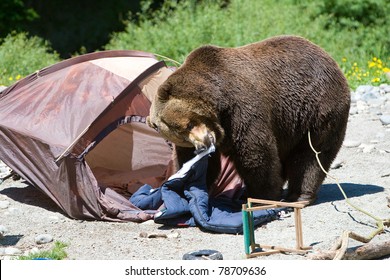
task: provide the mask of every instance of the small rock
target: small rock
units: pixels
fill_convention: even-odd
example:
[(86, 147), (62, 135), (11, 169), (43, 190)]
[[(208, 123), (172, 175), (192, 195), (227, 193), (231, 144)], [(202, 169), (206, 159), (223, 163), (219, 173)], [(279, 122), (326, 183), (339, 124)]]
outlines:
[(36, 247), (33, 247), (32, 249), (25, 252), (24, 255), (26, 255), (26, 256), (30, 254), (37, 254), (41, 251)]
[(375, 145), (367, 144), (362, 144), (358, 147), (363, 150), (361, 151), (364, 153), (371, 153), (372, 151), (375, 147)]
[(373, 115), (379, 116), (382, 115), (382, 112), (380, 108), (376, 107), (370, 107), (369, 109), (369, 113)]
[(4, 237), (5, 233), (8, 231), (6, 227), (2, 225), (0, 225), (0, 239)]
[(166, 236), (169, 238), (179, 238), (180, 237), (180, 233), (176, 231), (173, 231)]
[(359, 100), (361, 100), (361, 93), (353, 92), (351, 94), (351, 103), (353, 104), (357, 102)]
[(367, 102), (378, 99), (380, 96), (379, 90), (377, 91), (371, 91), (363, 94), (361, 98), (362, 100)]
[(38, 244), (45, 244), (53, 241), (53, 237), (49, 234), (41, 234), (35, 237), (35, 242)]
[(361, 145), (361, 142), (353, 140), (346, 140), (343, 142), (343, 146), (347, 148), (351, 148), (358, 147)]
[(153, 233), (141, 232), (139, 236), (143, 238), (168, 238), (167, 234), (161, 233)]
[(8, 87), (2, 86), (0, 86), (0, 92), (1, 92), (7, 88)]
[(370, 99), (366, 101), (367, 105), (374, 107), (380, 107), (384, 104), (386, 100), (383, 98), (378, 98), (376, 99)]
[(60, 220), (61, 219), (57, 216), (49, 216), (48, 219), (50, 222), (55, 223), (59, 222)]
[(356, 106), (351, 106), (349, 113), (350, 115), (354, 115), (358, 114), (358, 110)]
[(153, 219), (149, 220), (148, 220), (142, 223), (142, 225), (155, 225), (155, 223)]
[(371, 91), (374, 87), (370, 85), (360, 85), (360, 87), (359, 85), (355, 91), (357, 93), (363, 94), (364, 93)]
[(24, 212), (19, 208), (11, 207), (10, 206), (6, 212), (7, 215), (14, 215), (16, 216), (21, 214)]
[(341, 168), (344, 164), (344, 162), (340, 161), (336, 161), (332, 163), (331, 168), (332, 169), (336, 169)]
[(158, 233), (153, 233), (141, 232), (139, 236), (143, 238), (176, 238), (180, 237), (180, 233), (179, 233), (175, 231), (171, 231), (173, 232), (166, 234), (167, 233), (162, 233), (156, 232)]
[(9, 207), (10, 203), (9, 201), (0, 201), (0, 209), (7, 209)]
[(359, 100), (356, 103), (356, 107), (359, 112), (362, 111), (366, 110), (367, 108), (367, 103), (365, 101)]
[(8, 247), (4, 248), (4, 249), (2, 253), (4, 254), (2, 255), (19, 255), (23, 252), (20, 249), (12, 247)]
[(376, 132), (375, 138), (379, 140), (379, 141), (383, 141), (385, 139), (386, 135), (386, 134), (382, 132), (378, 132), (377, 134)]
[(379, 87), (386, 93), (390, 93), (390, 85), (386, 84), (381, 84)]
[(382, 115), (380, 118), (381, 123), (384, 125), (389, 125), (390, 123), (390, 115)]

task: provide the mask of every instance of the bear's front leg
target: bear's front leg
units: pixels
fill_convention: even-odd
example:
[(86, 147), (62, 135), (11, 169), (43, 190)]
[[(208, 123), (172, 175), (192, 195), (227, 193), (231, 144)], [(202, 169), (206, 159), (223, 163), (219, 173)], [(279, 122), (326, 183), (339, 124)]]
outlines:
[(276, 147), (258, 146), (256, 150), (246, 150), (245, 148), (241, 148), (240, 152), (233, 159), (238, 172), (243, 179), (247, 189), (248, 197), (260, 199), (279, 200), (281, 199), (282, 192), (282, 188), (285, 182), (282, 171), (282, 165), (279, 158)]

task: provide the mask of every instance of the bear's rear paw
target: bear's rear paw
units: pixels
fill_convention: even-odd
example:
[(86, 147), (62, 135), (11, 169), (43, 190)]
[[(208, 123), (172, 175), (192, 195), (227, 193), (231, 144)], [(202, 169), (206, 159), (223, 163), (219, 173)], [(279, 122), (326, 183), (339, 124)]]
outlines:
[(317, 197), (316, 195), (312, 194), (301, 194), (297, 200), (299, 202), (307, 202), (306, 206), (307, 205), (310, 205), (314, 203)]
[(307, 202), (307, 205), (314, 203), (314, 202), (316, 199), (316, 195), (302, 194), (300, 195), (295, 193), (291, 193), (286, 197), (286, 201), (291, 202)]

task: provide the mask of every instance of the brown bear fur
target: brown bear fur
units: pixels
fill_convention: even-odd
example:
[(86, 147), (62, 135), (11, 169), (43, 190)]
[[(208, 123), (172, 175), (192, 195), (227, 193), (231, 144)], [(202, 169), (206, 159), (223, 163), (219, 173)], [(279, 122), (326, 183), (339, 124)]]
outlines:
[[(194, 150), (201, 150), (215, 143), (218, 151), (230, 157), (245, 183), (249, 197), (271, 199), (280, 199), (283, 185), (288, 180), (288, 200), (305, 200), (314, 201), (318, 190), (325, 177), (316, 160), (315, 155), (308, 144), (308, 131), (310, 131), (313, 145), (320, 153), (319, 158), (327, 171), (339, 150), (344, 139), (350, 107), (350, 96), (348, 84), (337, 64), (324, 50), (304, 38), (293, 36), (278, 36), (259, 42), (236, 48), (224, 48), (213, 46), (203, 46), (190, 53), (184, 64), (169, 77), (160, 87), (151, 107), (151, 112), (148, 121), (150, 126), (158, 129), (164, 137), (175, 143), (179, 166), (194, 156)], [(218, 177), (219, 157), (218, 153), (211, 157), (212, 162), (209, 166), (208, 179), (210, 184)]]

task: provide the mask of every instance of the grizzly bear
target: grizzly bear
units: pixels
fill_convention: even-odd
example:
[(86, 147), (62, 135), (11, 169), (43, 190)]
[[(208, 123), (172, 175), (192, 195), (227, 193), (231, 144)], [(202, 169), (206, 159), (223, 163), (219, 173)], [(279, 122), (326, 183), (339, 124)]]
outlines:
[(344, 138), (349, 114), (350, 102), (350, 91), (345, 77), (335, 61), (320, 47), (303, 38), (295, 36), (277, 36), (256, 43), (234, 48), (226, 48), (207, 45), (194, 50), (188, 56), (185, 61), (159, 88), (151, 107), (147, 121), (150, 126), (158, 130), (162, 136), (174, 143), (179, 167), (198, 152), (207, 148), (214, 144), (219, 152), (212, 156), (207, 175), (209, 186), (218, 178), (220, 153), (230, 157), (238, 173), (244, 181), (248, 197), (276, 200), (281, 199), (283, 186), (288, 180), (288, 190), (286, 199), (290, 201), (308, 201), (312, 203), (316, 198), (317, 192), (326, 175), (321, 169), (309, 144), (308, 137), (309, 130), (314, 148), (320, 152), (319, 158), (325, 170), (329, 169), (341, 146)]

